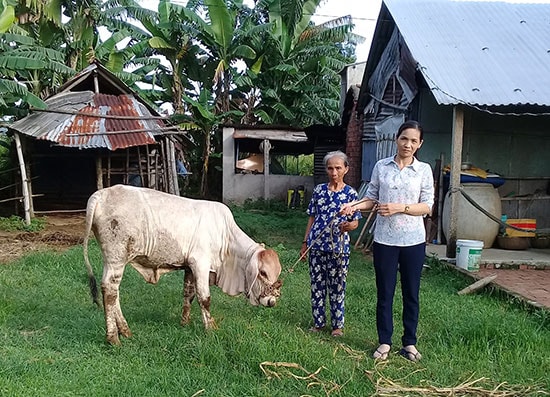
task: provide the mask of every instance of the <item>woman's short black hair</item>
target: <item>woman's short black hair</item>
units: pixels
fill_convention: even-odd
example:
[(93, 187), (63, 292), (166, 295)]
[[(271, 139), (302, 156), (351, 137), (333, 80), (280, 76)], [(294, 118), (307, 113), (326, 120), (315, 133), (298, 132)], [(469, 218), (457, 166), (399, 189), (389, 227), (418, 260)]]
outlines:
[(414, 120), (410, 120), (405, 122), (399, 127), (396, 137), (396, 139), (397, 139), (405, 129), (414, 129), (419, 131), (420, 133), (420, 139), (422, 142), (423, 138), (423, 129), (419, 122)]

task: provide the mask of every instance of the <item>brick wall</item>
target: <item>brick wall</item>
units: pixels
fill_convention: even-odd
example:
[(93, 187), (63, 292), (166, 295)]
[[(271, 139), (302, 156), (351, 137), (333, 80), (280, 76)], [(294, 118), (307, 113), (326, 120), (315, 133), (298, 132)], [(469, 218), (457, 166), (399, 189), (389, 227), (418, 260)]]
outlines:
[(348, 157), (350, 169), (345, 178), (345, 182), (356, 189), (360, 187), (361, 182), (362, 150), (362, 133), (361, 129), (363, 116), (357, 117), (356, 108), (357, 101), (355, 100), (350, 116), (349, 122), (347, 126), (346, 143), (346, 153)]

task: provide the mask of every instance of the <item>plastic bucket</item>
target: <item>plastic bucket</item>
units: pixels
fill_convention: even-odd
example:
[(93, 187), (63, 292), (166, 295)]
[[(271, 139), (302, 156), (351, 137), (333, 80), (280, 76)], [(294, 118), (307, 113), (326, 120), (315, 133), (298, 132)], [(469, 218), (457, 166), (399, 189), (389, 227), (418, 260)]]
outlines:
[(480, 266), (482, 249), (483, 249), (483, 241), (473, 240), (468, 240), (458, 239), (456, 247), (456, 262), (457, 266), (466, 270), (473, 272), (478, 271)]

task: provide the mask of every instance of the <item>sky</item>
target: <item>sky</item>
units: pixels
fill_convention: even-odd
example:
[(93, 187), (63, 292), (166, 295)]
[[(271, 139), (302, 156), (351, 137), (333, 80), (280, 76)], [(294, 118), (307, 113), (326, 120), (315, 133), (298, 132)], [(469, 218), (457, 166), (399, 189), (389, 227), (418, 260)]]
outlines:
[(347, 15), (351, 15), (355, 26), (354, 33), (359, 35), (365, 37), (364, 43), (358, 45), (356, 49), (357, 62), (363, 62), (367, 61), (368, 54), (378, 15), (380, 11), (382, 0), (326, 0), (319, 5), (312, 20), (318, 24)]

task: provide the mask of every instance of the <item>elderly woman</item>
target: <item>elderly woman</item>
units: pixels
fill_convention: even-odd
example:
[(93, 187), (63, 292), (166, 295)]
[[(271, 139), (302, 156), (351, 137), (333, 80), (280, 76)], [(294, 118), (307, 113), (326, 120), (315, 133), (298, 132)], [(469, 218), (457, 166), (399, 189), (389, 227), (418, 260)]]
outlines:
[(393, 302), (398, 272), (400, 273), (403, 307), (402, 319), (404, 332), (401, 339), (402, 345), (399, 354), (412, 361), (417, 361), (422, 357), (416, 348), (419, 311), (419, 293), (421, 274), (425, 256), (425, 230), (423, 217), (430, 213), (434, 200), (434, 188), (433, 175), (430, 165), (416, 159), (415, 154), (423, 143), (423, 129), (417, 121), (407, 121), (400, 126), (396, 135), (397, 154), (378, 161), (374, 167), (364, 200), (342, 206), (341, 214), (349, 215), (360, 209), (370, 210), (378, 203), (377, 211), (378, 215), (374, 232), (373, 257), (377, 291), (376, 319), (379, 345), (372, 356), (376, 359), (387, 360), (392, 345), (393, 323)]
[(337, 337), (343, 335), (344, 321), (344, 305), (350, 249), (348, 232), (357, 228), (361, 216), (358, 211), (348, 216), (339, 215), (340, 208), (345, 204), (357, 199), (357, 194), (355, 190), (344, 182), (344, 177), (349, 170), (347, 157), (341, 150), (327, 153), (324, 159), (324, 165), (330, 182), (317, 185), (313, 190), (312, 197), (307, 210), (309, 217), (300, 255), (303, 259), (309, 248), (309, 268), (311, 283), (311, 302), (314, 325), (309, 331), (320, 332), (326, 325), (325, 303), (328, 290), (332, 336)]

